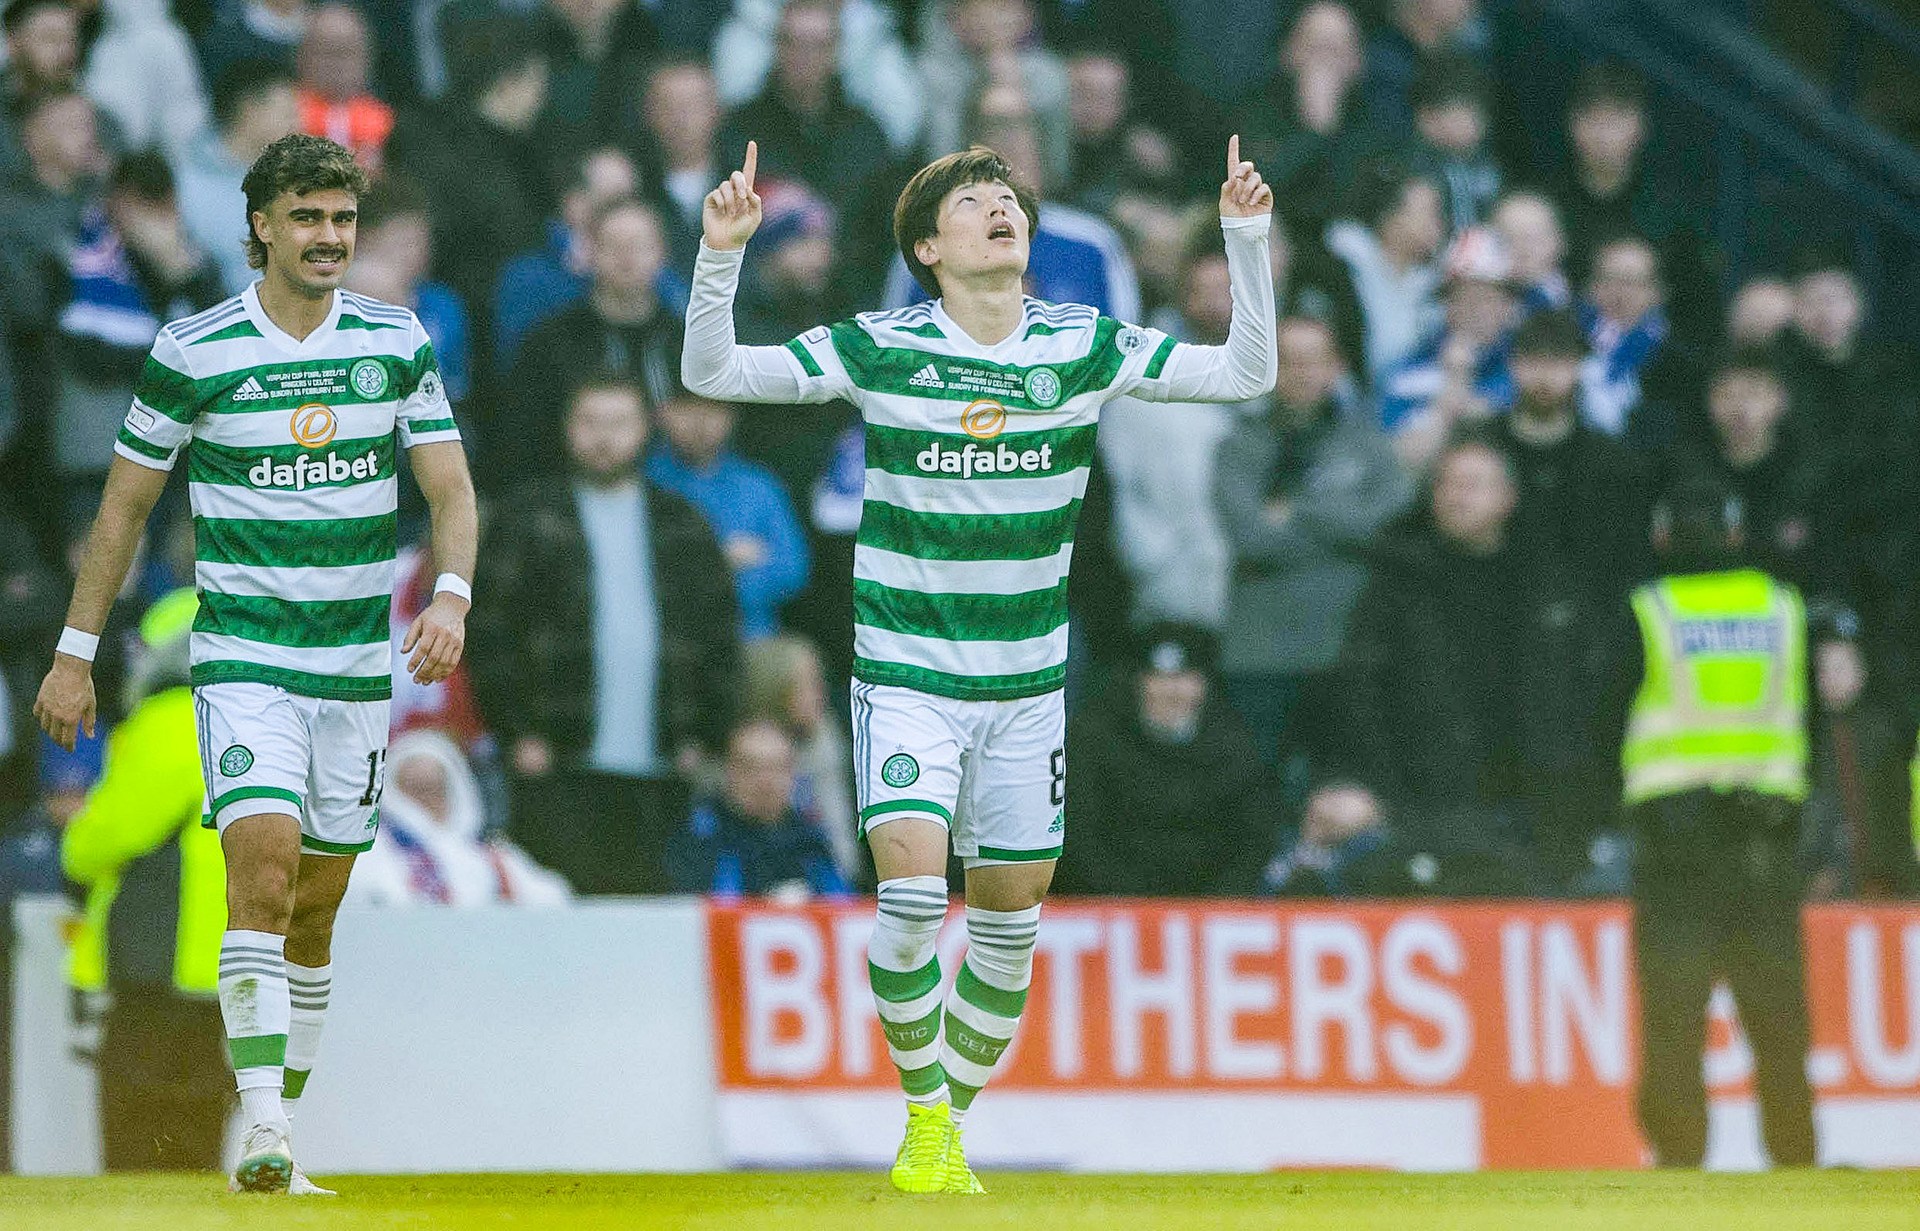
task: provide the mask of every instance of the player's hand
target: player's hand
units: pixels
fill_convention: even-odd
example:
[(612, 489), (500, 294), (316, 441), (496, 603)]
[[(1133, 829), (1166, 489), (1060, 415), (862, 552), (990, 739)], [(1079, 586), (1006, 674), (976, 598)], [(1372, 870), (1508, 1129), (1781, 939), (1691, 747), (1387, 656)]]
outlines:
[(743, 166), (706, 197), (703, 206), (703, 229), (706, 246), (716, 250), (740, 249), (756, 231), (762, 220), (762, 201), (753, 189), (757, 160), (757, 144), (750, 140), (747, 145)]
[(407, 669), (417, 683), (424, 685), (443, 681), (458, 667), (463, 652), (465, 616), (471, 604), (454, 594), (442, 592), (436, 594), (430, 604), (411, 624), (401, 646), (402, 654), (409, 654)]
[(1229, 140), (1227, 156), (1227, 177), (1222, 185), (1220, 197), (1220, 214), (1224, 217), (1252, 217), (1271, 212), (1273, 208), (1273, 194), (1270, 186), (1266, 184), (1251, 162), (1241, 161), (1239, 151), (1239, 138), (1236, 133)]
[(33, 709), (34, 716), (42, 729), (65, 750), (73, 751), (76, 745), (76, 733), (82, 729), (90, 739), (95, 735), (96, 697), (89, 662), (69, 655), (56, 653), (54, 664), (44, 679)]

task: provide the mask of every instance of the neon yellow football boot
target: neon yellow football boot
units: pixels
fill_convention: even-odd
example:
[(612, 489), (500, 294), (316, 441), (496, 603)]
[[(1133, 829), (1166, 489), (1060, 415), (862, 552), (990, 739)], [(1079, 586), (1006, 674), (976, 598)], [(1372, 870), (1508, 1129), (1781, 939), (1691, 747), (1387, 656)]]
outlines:
[(948, 1193), (971, 1194), (984, 1194), (985, 1190), (966, 1162), (963, 1145), (961, 1127), (955, 1126), (952, 1131), (951, 1145), (947, 1156), (946, 1181), (942, 1191)]
[(948, 1104), (941, 1103), (933, 1106), (909, 1104), (906, 1132), (890, 1174), (891, 1182), (897, 1190), (910, 1193), (928, 1193), (945, 1191), (949, 1183), (949, 1162), (955, 1135)]

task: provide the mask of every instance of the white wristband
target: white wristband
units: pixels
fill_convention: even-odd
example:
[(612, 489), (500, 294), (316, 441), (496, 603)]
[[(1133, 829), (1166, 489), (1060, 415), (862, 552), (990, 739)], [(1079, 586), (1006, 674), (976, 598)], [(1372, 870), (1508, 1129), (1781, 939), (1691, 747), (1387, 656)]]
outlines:
[(448, 572), (438, 575), (435, 584), (435, 593), (450, 593), (471, 603), (472, 599), (471, 585), (457, 574)]
[(57, 652), (86, 661), (90, 663), (94, 661), (99, 641), (99, 635), (86, 633), (71, 627), (64, 627), (56, 647)]

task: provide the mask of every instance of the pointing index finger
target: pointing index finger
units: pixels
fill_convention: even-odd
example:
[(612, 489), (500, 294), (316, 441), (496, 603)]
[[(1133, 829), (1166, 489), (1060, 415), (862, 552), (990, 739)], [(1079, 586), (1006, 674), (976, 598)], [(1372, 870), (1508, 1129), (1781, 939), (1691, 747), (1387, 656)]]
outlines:
[(1239, 136), (1237, 133), (1230, 136), (1227, 157), (1227, 178), (1231, 181), (1237, 174), (1240, 166), (1239, 143)]
[(757, 164), (757, 143), (752, 140), (748, 140), (742, 171), (748, 190), (751, 191), (753, 186)]

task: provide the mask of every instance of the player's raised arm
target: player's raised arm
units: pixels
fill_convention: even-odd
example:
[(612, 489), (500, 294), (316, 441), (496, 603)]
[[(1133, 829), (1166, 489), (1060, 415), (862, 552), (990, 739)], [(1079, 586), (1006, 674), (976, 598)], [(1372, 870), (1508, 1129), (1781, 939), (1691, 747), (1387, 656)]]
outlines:
[(1222, 346), (1175, 345), (1156, 378), (1139, 380), (1132, 389), (1137, 397), (1160, 401), (1243, 401), (1271, 392), (1277, 375), (1276, 308), (1269, 251), (1274, 195), (1253, 164), (1240, 158), (1237, 134), (1228, 142), (1226, 170), (1219, 204), (1230, 278), (1232, 313), (1227, 341)]
[(799, 338), (787, 347), (737, 345), (733, 310), (745, 245), (760, 225), (763, 205), (753, 186), (757, 167), (757, 144), (749, 140), (742, 166), (706, 197), (703, 207), (703, 236), (695, 268), (685, 328), (681, 381), (692, 391), (722, 401), (789, 403), (827, 401), (843, 392), (835, 381), (823, 378), (823, 365), (811, 355), (801, 358), (807, 343)]

